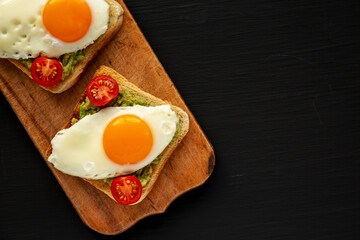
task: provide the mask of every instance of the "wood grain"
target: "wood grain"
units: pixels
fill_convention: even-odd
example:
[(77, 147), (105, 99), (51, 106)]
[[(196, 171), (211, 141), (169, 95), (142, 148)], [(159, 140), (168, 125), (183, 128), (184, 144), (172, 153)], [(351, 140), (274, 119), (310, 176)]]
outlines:
[(129, 80), (144, 90), (154, 95), (182, 108), (190, 115), (190, 129), (187, 135), (168, 161), (152, 191), (144, 201), (134, 206), (121, 206), (79, 178), (70, 176), (59, 172), (46, 162), (68, 197), (84, 223), (94, 230), (104, 234), (117, 234), (123, 232), (141, 219), (150, 215), (164, 212), (171, 202), (180, 195), (204, 183), (213, 171), (215, 159), (212, 147), (178, 92), (174, 85), (154, 53), (123, 2), (119, 1), (125, 11), (123, 27), (114, 38), (100, 53), (77, 84), (69, 90), (59, 95), (55, 95), (40, 88), (21, 71), (5, 60), (0, 60), (0, 89), (16, 114), (39, 151), (44, 156), (52, 138), (63, 125), (68, 121), (74, 107), (95, 71), (101, 65), (110, 66), (122, 74)]

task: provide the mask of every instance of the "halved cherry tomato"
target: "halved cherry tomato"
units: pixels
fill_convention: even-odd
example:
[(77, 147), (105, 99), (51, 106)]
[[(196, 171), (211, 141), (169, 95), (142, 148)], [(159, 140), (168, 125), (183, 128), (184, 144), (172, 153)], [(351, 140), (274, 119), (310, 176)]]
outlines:
[(103, 106), (107, 104), (113, 100), (118, 94), (119, 92), (119, 88), (117, 83), (112, 77), (103, 75), (101, 75), (92, 79), (88, 85), (86, 90), (86, 94), (90, 101), (91, 102), (95, 105), (99, 106)]
[(38, 57), (40, 58), (36, 58), (31, 67), (31, 74), (34, 81), (39, 85), (45, 87), (50, 87), (55, 85), (60, 82), (63, 73), (63, 69), (60, 63), (56, 60), (44, 57)]
[(125, 176), (123, 177), (119, 177), (113, 180), (111, 186), (111, 191), (114, 198), (117, 202), (123, 205), (127, 205), (135, 203), (140, 199), (142, 192), (142, 187), (140, 182), (138, 178), (134, 176)]

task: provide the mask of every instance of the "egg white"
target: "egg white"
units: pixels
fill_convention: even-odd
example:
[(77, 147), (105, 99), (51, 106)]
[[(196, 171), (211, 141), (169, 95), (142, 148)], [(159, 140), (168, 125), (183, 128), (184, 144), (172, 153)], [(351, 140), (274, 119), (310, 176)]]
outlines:
[[(136, 171), (151, 163), (166, 147), (172, 139), (176, 131), (176, 127), (179, 120), (175, 112), (172, 111), (169, 105), (164, 105), (153, 107), (136, 106), (130, 107), (112, 107), (106, 108), (97, 113), (85, 117), (69, 128), (59, 131), (51, 141), (52, 147), (52, 153), (48, 159), (57, 169), (70, 175), (91, 179), (101, 179), (128, 174)], [(104, 130), (109, 122), (116, 117), (125, 114), (133, 114), (144, 120), (149, 126), (153, 135), (153, 145), (149, 154), (140, 162), (136, 164), (132, 164), (120, 165), (113, 162), (108, 158), (103, 148), (103, 144), (102, 140)]]
[(86, 0), (92, 13), (92, 22), (86, 35), (78, 41), (70, 43), (64, 42), (52, 36), (46, 29), (42, 20), (42, 14), (44, 6), (48, 0), (0, 0), (0, 58), (6, 58), (23, 59), (34, 58), (39, 56), (54, 57), (58, 57), (66, 53), (71, 53), (85, 48), (106, 32), (108, 27), (109, 15), (109, 5), (103, 0)]

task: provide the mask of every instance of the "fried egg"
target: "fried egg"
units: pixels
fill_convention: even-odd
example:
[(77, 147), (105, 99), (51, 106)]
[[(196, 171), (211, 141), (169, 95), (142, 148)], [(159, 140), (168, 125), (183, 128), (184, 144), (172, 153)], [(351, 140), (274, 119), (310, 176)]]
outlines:
[(175, 134), (177, 125), (179, 120), (175, 112), (171, 110), (169, 104), (153, 107), (136, 106), (130, 107), (108, 107), (92, 115), (88, 115), (69, 128), (59, 131), (51, 141), (52, 147), (52, 153), (48, 159), (57, 169), (70, 175), (91, 179), (102, 179), (132, 173), (144, 167), (152, 162), (166, 147), (171, 141)]
[(54, 57), (58, 57), (66, 53), (74, 52), (85, 48), (106, 32), (108, 27), (109, 15), (109, 5), (103, 0), (0, 0), (0, 58), (8, 58), (21, 59), (34, 58), (39, 56)]

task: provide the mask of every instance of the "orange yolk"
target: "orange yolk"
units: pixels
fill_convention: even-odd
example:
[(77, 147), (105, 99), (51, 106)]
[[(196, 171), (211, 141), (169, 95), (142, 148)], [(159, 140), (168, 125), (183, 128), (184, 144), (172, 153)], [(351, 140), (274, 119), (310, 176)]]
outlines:
[(43, 23), (48, 32), (53, 36), (58, 39), (64, 42), (74, 42), (80, 39), (85, 36), (89, 29), (92, 21), (92, 14), (90, 8), (85, 0), (49, 0), (46, 4), (43, 10)]
[(134, 115), (122, 115), (115, 118), (106, 126), (103, 136), (103, 146), (106, 154), (110, 160), (120, 165), (131, 164), (135, 164), (142, 161), (150, 152), (153, 144), (153, 138), (152, 133), (149, 126), (143, 120), (138, 117)]

